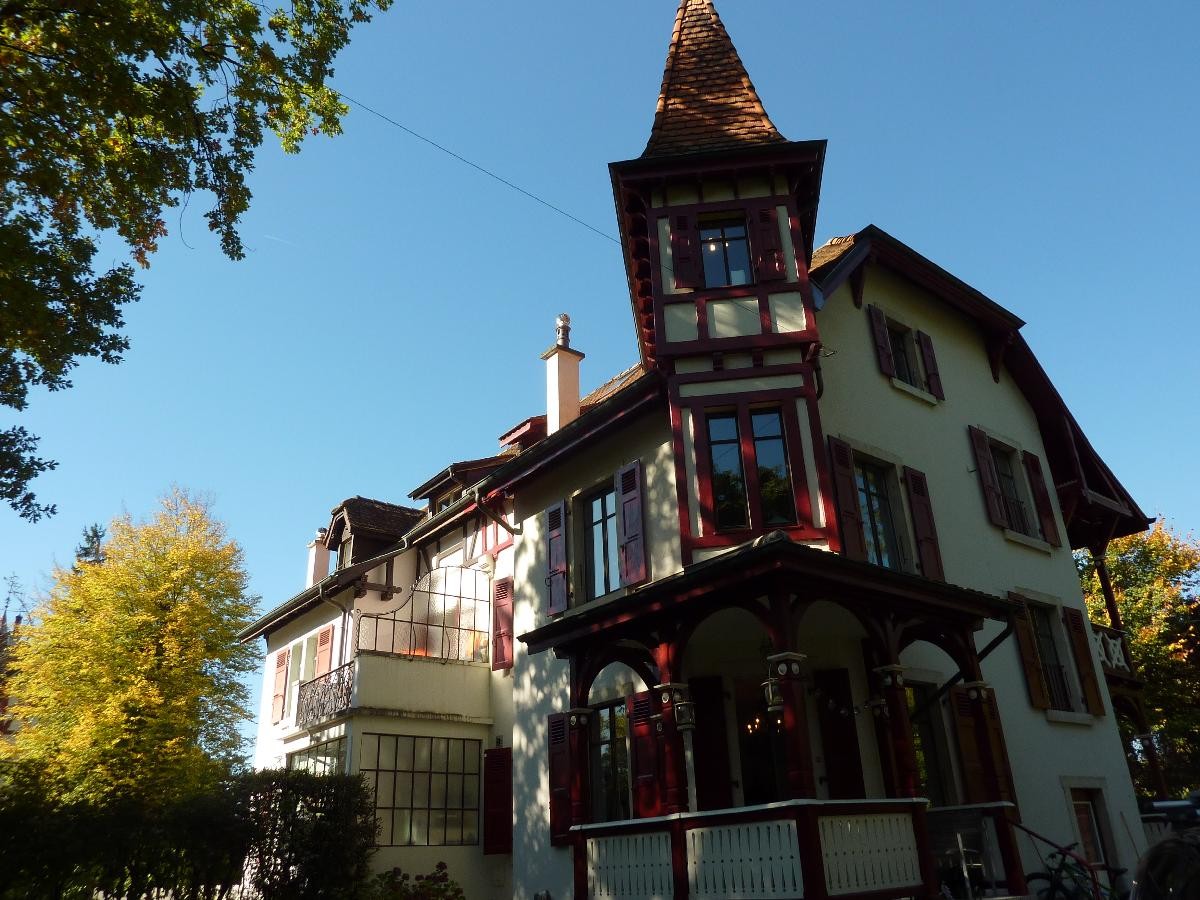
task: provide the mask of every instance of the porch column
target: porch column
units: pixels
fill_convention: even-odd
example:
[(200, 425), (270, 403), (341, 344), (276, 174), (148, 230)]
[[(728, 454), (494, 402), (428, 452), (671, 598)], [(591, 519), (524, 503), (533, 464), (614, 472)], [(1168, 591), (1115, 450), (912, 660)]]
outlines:
[(686, 762), (685, 733), (695, 724), (687, 684), (667, 682), (655, 686), (654, 690), (659, 694), (660, 706), (660, 716), (659, 720), (661, 745), (663, 752), (663, 794), (665, 815), (690, 810), (689, 772), (685, 772)]
[(571, 760), (570, 791), (571, 824), (583, 824), (589, 822), (591, 818), (589, 796), (590, 792), (589, 775), (590, 770), (589, 749), (589, 721), (593, 711), (589, 708), (571, 708), (568, 713), (568, 736), (569, 752)]
[(807, 658), (804, 654), (788, 651), (767, 656), (769, 677), (765, 685), (769, 709), (779, 711), (783, 725), (786, 781), (786, 795), (788, 799), (815, 798), (816, 792), (806, 706), (806, 681), (801, 675), (801, 663)]
[(921, 788), (903, 674), (904, 666), (896, 663), (877, 667), (873, 670), (879, 679), (880, 691), (883, 702), (880, 708), (891, 747), (895, 768), (894, 792), (899, 797), (920, 797)]

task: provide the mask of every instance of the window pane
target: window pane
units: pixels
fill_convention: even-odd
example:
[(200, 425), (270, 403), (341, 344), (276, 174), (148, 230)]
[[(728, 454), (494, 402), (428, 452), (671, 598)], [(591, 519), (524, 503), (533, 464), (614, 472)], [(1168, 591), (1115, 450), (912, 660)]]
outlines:
[(431, 845), (442, 845), (446, 843), (445, 826), (445, 822), (446, 814), (444, 810), (439, 810), (435, 809), (430, 811), (429, 816), (429, 830), (428, 843)]
[(411, 822), (411, 843), (415, 845), (427, 845), (429, 842), (429, 814), (428, 810), (414, 810)]
[(447, 771), (451, 772), (460, 773), (463, 771), (463, 756), (464, 742), (461, 740), (451, 740), (449, 746), (449, 758)]
[(390, 807), (395, 805), (394, 796), (394, 786), (396, 776), (394, 772), (387, 771), (378, 773), (376, 785), (376, 807)]
[(708, 430), (710, 442), (723, 441), (737, 441), (737, 426), (735, 417), (731, 415), (715, 415), (708, 417)]
[(368, 769), (377, 768), (378, 754), (379, 736), (375, 734), (364, 734), (362, 742), (362, 760), (360, 766), (361, 769)]
[(856, 479), (859, 490), (860, 513), (862, 518), (867, 548), (868, 561), (891, 568), (900, 568), (901, 563), (887, 484), (887, 469), (862, 461), (856, 463)]
[(445, 814), (445, 843), (453, 845), (462, 843), (462, 831), (463, 815), (460, 810), (447, 810)]
[(413, 794), (412, 801), (414, 807), (427, 807), (429, 803), (430, 775), (426, 773), (418, 773), (413, 776)]
[(782, 436), (781, 414), (775, 410), (759, 411), (751, 413), (752, 431), (755, 438), (774, 437)]
[(411, 771), (413, 767), (413, 737), (402, 736), (398, 738), (396, 768), (402, 770)]
[(474, 809), (478, 807), (479, 800), (478, 793), (478, 775), (469, 775), (464, 777), (463, 784), (463, 799), (462, 804), (464, 808), (470, 809)]
[(448, 739), (444, 738), (435, 738), (433, 741), (432, 754), (432, 763), (431, 770), (435, 772), (445, 772), (447, 768), (448, 758)]
[(393, 815), (391, 810), (376, 810), (376, 842), (381, 845), (389, 845), (393, 843)]
[(608, 574), (608, 589), (612, 590), (620, 586), (620, 572), (618, 552), (617, 519), (614, 511), (607, 521)]
[(752, 431), (754, 438), (760, 497), (764, 522), (768, 525), (781, 525), (794, 524), (796, 520), (795, 504), (787, 459), (786, 448), (782, 435), (782, 417), (778, 409), (752, 413)]
[(708, 287), (715, 287), (727, 285), (725, 265), (724, 244), (718, 236), (714, 238), (702, 240), (702, 256), (704, 272), (704, 284)]
[(411, 773), (404, 772), (397, 773), (395, 781), (395, 805), (399, 808), (409, 808), (413, 805), (412, 786), (413, 777)]
[(411, 831), (411, 823), (412, 815), (411, 810), (403, 809), (395, 810), (394, 817), (394, 825), (393, 829), (394, 843), (398, 845), (406, 845), (411, 844), (412, 840)]
[(480, 741), (471, 740), (465, 743), (464, 755), (465, 771), (468, 773), (476, 773), (479, 771), (480, 749)]
[(748, 524), (745, 487), (742, 465), (740, 445), (737, 439), (736, 421), (731, 415), (709, 418), (710, 436), (714, 431), (727, 435), (732, 429), (732, 440), (728, 442), (710, 441), (710, 450), (712, 465), (712, 487), (714, 511), (717, 527), (721, 529), (743, 527)]
[(432, 750), (430, 738), (415, 738), (415, 757), (414, 768), (419, 771), (429, 771), (430, 767)]
[(475, 844), (479, 842), (478, 820), (478, 816), (477, 812), (471, 811), (464, 812), (463, 825), (463, 843), (470, 844)]
[(381, 736), (379, 739), (379, 761), (378, 768), (388, 770), (394, 770), (396, 767), (396, 757), (397, 739), (393, 736)]
[(743, 285), (751, 283), (749, 252), (747, 242), (744, 237), (739, 239), (726, 241), (727, 263), (729, 272), (728, 285)]
[(588, 551), (588, 562), (592, 572), (592, 597), (600, 597), (607, 592), (605, 584), (603, 540), (604, 540), (604, 527), (602, 523), (597, 523), (592, 526)]
[(444, 808), (447, 804), (447, 776), (443, 774), (432, 774), (430, 784), (430, 798), (429, 805), (433, 808)]

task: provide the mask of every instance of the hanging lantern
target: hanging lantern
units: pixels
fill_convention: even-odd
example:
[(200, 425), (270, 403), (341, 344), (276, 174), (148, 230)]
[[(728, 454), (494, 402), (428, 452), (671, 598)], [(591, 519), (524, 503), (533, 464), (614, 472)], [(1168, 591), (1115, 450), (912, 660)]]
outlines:
[(777, 713), (782, 711), (784, 705), (783, 696), (780, 684), (779, 679), (770, 674), (765, 682), (761, 683), (767, 707), (768, 713)]

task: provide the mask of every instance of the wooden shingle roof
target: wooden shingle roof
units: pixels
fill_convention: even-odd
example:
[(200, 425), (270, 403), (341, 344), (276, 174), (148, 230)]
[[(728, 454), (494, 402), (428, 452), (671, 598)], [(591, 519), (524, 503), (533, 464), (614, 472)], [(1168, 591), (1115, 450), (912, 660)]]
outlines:
[(768, 116), (739, 56), (715, 9), (711, 0), (681, 0), (669, 48), (654, 124), (642, 158), (743, 148), (750, 145), (777, 143), (785, 141)]

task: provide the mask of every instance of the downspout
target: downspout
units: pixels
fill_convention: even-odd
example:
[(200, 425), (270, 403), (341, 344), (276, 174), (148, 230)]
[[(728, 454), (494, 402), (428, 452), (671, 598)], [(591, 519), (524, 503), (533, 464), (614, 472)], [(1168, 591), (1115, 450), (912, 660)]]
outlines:
[[(958, 672), (937, 689), (935, 693), (911, 713), (910, 718), (914, 718), (920, 715), (935, 704), (955, 686), (964, 680), (965, 676), (960, 668)], [(1015, 627), (1014, 619), (1009, 616), (1005, 628), (991, 641), (984, 648), (977, 656), (977, 662), (980, 663), (1006, 640), (1012, 635)]]
[(484, 516), (494, 523), (498, 525), (514, 536), (522, 534), (522, 528), (520, 525), (514, 526), (510, 525), (503, 517), (498, 515), (486, 505), (480, 489), (477, 487), (471, 490), (471, 495), (475, 503), (478, 510), (482, 512)]

